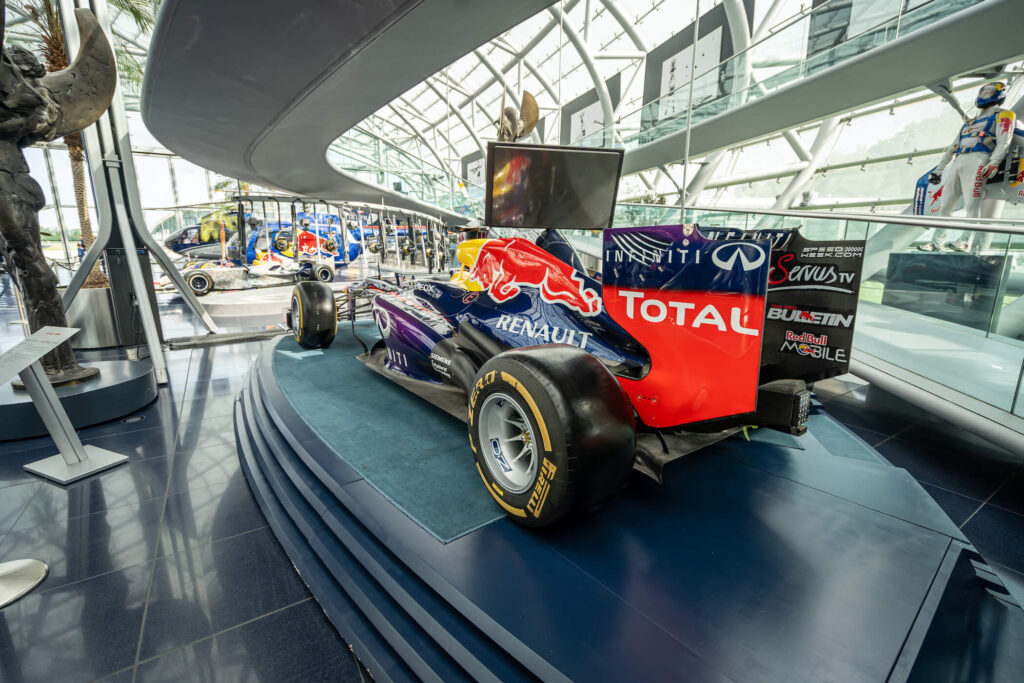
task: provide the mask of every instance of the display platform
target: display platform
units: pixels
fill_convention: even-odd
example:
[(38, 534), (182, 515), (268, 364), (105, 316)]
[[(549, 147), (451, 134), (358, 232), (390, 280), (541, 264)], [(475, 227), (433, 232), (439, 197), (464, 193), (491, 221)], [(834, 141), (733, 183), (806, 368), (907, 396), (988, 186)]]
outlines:
[[(387, 382), (354, 358), (362, 349), (343, 328), (331, 349), (307, 352), (287, 337), (266, 344), (235, 404), (235, 427), (244, 470), (270, 525), (328, 616), (377, 680), (499, 680), (870, 681), (1015, 680), (1024, 665), (1024, 614), (964, 536), (909, 474), (888, 464), (861, 440), (820, 411), (810, 418), (808, 435), (798, 438), (757, 430), (750, 441), (735, 436), (668, 465), (661, 486), (636, 472), (624, 490), (593, 516), (555, 529), (528, 531), (506, 519), (478, 480), (463, 423)], [(374, 328), (356, 326), (367, 343)]]
[[(85, 362), (81, 365), (100, 368), (100, 376), (84, 382), (55, 387), (55, 391), (73, 426), (80, 428), (119, 418), (134, 412), (153, 401), (157, 396), (157, 384), (152, 364), (146, 361), (109, 360)], [(13, 389), (9, 381), (0, 388), (0, 440), (13, 440), (31, 438), (47, 434), (47, 430), (33, 404), (27, 391)]]

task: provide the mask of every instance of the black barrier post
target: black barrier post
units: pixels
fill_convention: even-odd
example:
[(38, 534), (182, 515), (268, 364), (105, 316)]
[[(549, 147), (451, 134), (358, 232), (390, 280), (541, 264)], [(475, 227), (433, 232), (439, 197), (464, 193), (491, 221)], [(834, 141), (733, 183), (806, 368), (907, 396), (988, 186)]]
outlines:
[(245, 214), (243, 200), (237, 199), (237, 215), (236, 220), (238, 239), (238, 250), (239, 260), (243, 266), (247, 264), (247, 235)]

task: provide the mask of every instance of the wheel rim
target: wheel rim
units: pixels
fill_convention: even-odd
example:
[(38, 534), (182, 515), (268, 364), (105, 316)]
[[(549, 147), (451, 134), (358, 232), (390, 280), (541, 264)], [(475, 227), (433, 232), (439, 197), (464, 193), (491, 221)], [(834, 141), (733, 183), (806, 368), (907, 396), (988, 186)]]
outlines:
[(192, 279), (190, 283), (193, 289), (198, 292), (202, 292), (206, 291), (209, 287), (209, 283), (206, 277), (199, 276)]
[(329, 282), (332, 278), (332, 273), (327, 269), (321, 269), (319, 272), (319, 280), (323, 282)]
[(517, 403), (507, 395), (499, 392), (489, 396), (481, 406), (478, 430), (483, 457), (493, 478), (509, 493), (518, 494), (525, 492), (533, 483), (538, 467), (537, 443), (532, 426)]

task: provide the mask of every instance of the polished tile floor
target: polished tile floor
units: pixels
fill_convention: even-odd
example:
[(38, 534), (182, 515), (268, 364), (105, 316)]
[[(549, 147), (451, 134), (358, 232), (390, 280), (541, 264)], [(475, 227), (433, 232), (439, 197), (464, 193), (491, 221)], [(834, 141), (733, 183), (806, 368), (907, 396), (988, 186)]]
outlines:
[[(311, 596), (274, 537), (249, 490), (235, 450), (231, 411), (241, 378), (259, 349), (257, 343), (167, 352), (170, 381), (153, 404), (126, 419), (80, 430), (82, 440), (130, 456), (128, 464), (65, 488), (43, 482), (22, 471), (22, 464), (56, 452), (49, 438), (0, 443), (0, 561), (30, 557), (46, 561), (51, 574), (35, 592), (0, 612), (0, 682), (40, 681), (358, 681), (368, 679)], [(162, 294), (161, 311), (167, 337), (194, 334), (194, 325), (181, 307)], [(14, 313), (6, 297), (0, 297), (0, 349), (21, 337), (20, 329), (8, 324)], [(117, 356), (120, 352), (84, 354), (92, 358)]]
[[(48, 562), (52, 573), (38, 590), (0, 612), (0, 681), (292, 681), (357, 681), (368, 678), (311, 597), (271, 533), (248, 488), (236, 455), (231, 417), (233, 399), (259, 344), (236, 345), (167, 352), (170, 380), (154, 403), (129, 418), (81, 430), (81, 439), (130, 456), (127, 465), (64, 488), (42, 482), (22, 471), (22, 464), (55, 452), (49, 438), (0, 443), (0, 561), (31, 556)], [(916, 476), (1024, 601), (1024, 473), (1021, 459), (947, 425), (884, 392), (851, 379), (823, 382), (816, 388), (827, 409), (893, 462)], [(171, 295), (159, 295), (166, 337), (198, 333), (190, 315)], [(0, 349), (18, 338), (9, 291), (0, 296)]]

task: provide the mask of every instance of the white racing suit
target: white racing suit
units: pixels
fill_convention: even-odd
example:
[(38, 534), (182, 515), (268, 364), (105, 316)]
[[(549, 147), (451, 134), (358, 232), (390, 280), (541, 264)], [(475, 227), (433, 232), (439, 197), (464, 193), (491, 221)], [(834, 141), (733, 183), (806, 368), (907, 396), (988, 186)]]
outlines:
[[(964, 198), (966, 218), (980, 218), (982, 194), (985, 182), (982, 172), (989, 165), (1000, 165), (1008, 151), (1014, 136), (1015, 122), (1015, 112), (993, 106), (981, 111), (978, 116), (964, 124), (951, 145), (947, 148), (934, 172), (942, 176), (943, 182), (940, 215), (951, 216), (960, 197)], [(932, 239), (934, 244), (941, 245), (946, 242), (948, 230), (936, 228)], [(965, 240), (966, 234), (959, 239)]]

